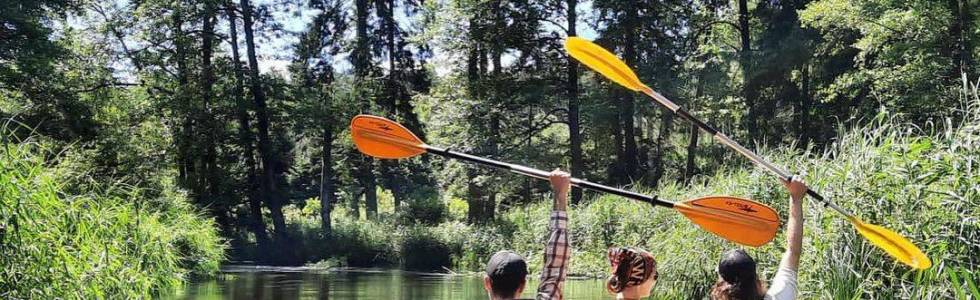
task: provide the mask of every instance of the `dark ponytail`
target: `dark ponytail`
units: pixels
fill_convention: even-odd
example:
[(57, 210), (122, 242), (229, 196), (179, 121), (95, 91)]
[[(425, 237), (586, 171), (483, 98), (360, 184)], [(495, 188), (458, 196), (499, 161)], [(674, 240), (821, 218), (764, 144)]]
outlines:
[(735, 284), (729, 283), (723, 279), (719, 278), (709, 293), (712, 300), (756, 300), (763, 299), (762, 293), (758, 289), (759, 287), (758, 282), (748, 283), (739, 283)]
[(718, 280), (712, 288), (710, 295), (713, 300), (758, 300), (763, 298), (763, 291), (760, 291), (760, 286), (755, 261), (743, 250), (736, 249), (726, 252), (719, 263), (718, 270), (719, 276)]

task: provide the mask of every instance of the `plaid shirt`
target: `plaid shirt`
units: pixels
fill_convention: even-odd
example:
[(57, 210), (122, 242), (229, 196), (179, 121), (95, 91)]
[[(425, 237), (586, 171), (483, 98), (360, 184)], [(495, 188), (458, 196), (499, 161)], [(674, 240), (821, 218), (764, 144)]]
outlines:
[(569, 238), (567, 232), (567, 215), (565, 211), (555, 210), (550, 215), (549, 229), (550, 231), (547, 243), (545, 249), (544, 266), (541, 273), (540, 282), (537, 291), (536, 300), (542, 300), (563, 299), (562, 290), (564, 282), (567, 276), (567, 267), (570, 256), (570, 247)]

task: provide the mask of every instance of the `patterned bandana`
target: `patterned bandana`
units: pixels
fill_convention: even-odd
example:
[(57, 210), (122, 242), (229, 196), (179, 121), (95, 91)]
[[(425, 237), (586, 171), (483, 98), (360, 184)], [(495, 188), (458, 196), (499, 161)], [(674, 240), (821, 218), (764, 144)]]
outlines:
[(652, 255), (646, 251), (634, 248), (622, 247), (617, 248), (610, 248), (607, 253), (608, 258), (611, 266), (611, 275), (606, 288), (612, 293), (618, 293), (628, 287), (639, 285), (643, 283), (652, 276), (655, 281), (657, 279), (656, 266), (656, 262)]

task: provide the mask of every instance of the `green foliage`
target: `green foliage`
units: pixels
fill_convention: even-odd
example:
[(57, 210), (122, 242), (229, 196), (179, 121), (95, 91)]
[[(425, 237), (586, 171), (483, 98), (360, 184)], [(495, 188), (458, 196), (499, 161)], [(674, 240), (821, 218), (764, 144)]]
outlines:
[[(155, 196), (150, 196), (141, 188), (119, 184), (92, 181), (70, 153), (61, 155), (51, 152), (45, 144), (33, 140), (15, 144), (7, 142), (0, 145), (0, 157), (4, 162), (0, 171), (0, 263), (4, 266), (0, 280), (0, 289), (4, 298), (104, 298), (112, 297), (131, 298), (148, 297), (160, 291), (174, 288), (191, 274), (208, 275), (217, 271), (219, 262), (224, 259), (222, 239), (218, 237), (212, 221), (200, 215), (173, 186), (164, 179), (164, 189)], [(2, 137), (5, 141), (11, 135), (3, 133)], [(59, 157), (60, 161), (48, 161), (52, 157)]]
[(433, 188), (429, 187), (418, 187), (408, 194), (408, 200), (402, 206), (396, 209), (396, 216), (398, 224), (405, 224), (420, 223), (430, 225), (441, 223), (447, 218), (447, 205), (440, 200), (438, 196), (438, 192)]
[(452, 254), (448, 245), (437, 236), (432, 233), (432, 229), (422, 226), (414, 226), (401, 230), (405, 233), (401, 236), (401, 240), (398, 251), (402, 259), (402, 266), (407, 269), (411, 270), (434, 271), (442, 271), (451, 265), (450, 258)]
[[(945, 5), (926, 1), (897, 1), (885, 0), (863, 1), (839, 0), (821, 0), (810, 3), (800, 14), (802, 25), (819, 30), (825, 42), (817, 46), (817, 59), (854, 65), (828, 84), (817, 89), (817, 98), (824, 102), (846, 101), (850, 99), (863, 98), (862, 94), (872, 93), (878, 103), (865, 103), (869, 105), (883, 105), (894, 111), (907, 114), (906, 117), (917, 122), (931, 120), (946, 113), (942, 108), (957, 104), (954, 90), (959, 85), (960, 73), (965, 72), (970, 76), (976, 76), (971, 71), (958, 69), (958, 58), (953, 54), (958, 33), (951, 31), (951, 26), (958, 21), (958, 12)], [(840, 61), (841, 56), (852, 57), (853, 61)], [(839, 70), (841, 66), (827, 66)], [(965, 38), (969, 39), (971, 34), (967, 32)], [(973, 48), (965, 51), (976, 53)]]

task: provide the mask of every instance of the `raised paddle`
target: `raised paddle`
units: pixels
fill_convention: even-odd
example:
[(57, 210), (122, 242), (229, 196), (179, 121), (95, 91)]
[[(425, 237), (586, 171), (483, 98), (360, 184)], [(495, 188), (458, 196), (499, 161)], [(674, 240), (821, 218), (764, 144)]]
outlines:
[[(694, 124), (702, 130), (712, 135), (714, 139), (746, 157), (757, 165), (771, 172), (784, 181), (790, 179), (790, 174), (768, 162), (758, 155), (742, 146), (724, 134), (693, 116), (688, 112), (641, 82), (630, 67), (607, 50), (587, 40), (577, 37), (569, 37), (565, 43), (565, 49), (573, 57), (582, 63), (613, 81), (631, 90), (641, 92), (652, 98), (661, 105)], [(865, 223), (856, 216), (826, 199), (815, 191), (811, 189), (806, 193), (845, 216), (855, 227), (859, 233), (876, 246), (882, 249), (901, 262), (917, 269), (925, 269), (931, 267), (931, 261), (924, 253), (907, 239), (893, 231), (876, 225)]]
[[(778, 214), (771, 208), (763, 204), (746, 199), (724, 196), (712, 196), (680, 202), (670, 202), (658, 198), (591, 182), (572, 177), (571, 184), (576, 187), (613, 194), (640, 201), (677, 210), (700, 227), (725, 239), (739, 244), (756, 247), (766, 244), (773, 239), (779, 226)], [(516, 173), (540, 179), (548, 179), (549, 172), (524, 166), (503, 162), (427, 145), (409, 130), (396, 122), (380, 117), (368, 115), (358, 115), (351, 120), (351, 132), (354, 143), (359, 151), (367, 155), (384, 159), (395, 159), (408, 158), (425, 153), (430, 153), (507, 170)]]

